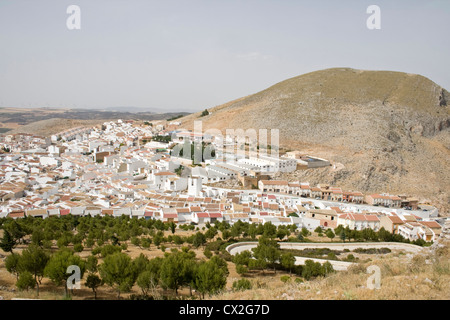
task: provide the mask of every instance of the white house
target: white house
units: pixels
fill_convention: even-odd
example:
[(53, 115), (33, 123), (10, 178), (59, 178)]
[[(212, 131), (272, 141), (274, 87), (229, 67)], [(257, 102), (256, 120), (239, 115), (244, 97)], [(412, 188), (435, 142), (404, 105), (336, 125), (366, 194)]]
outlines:
[(289, 191), (289, 185), (288, 181), (284, 180), (259, 180), (258, 185), (259, 189), (264, 192), (275, 192), (288, 193)]
[(197, 197), (201, 196), (202, 192), (202, 183), (203, 181), (201, 177), (189, 177), (188, 180), (188, 187), (187, 185), (188, 191), (188, 195), (191, 196)]
[(404, 237), (412, 241), (419, 239), (419, 230), (422, 226), (422, 225), (416, 222), (408, 222), (401, 225), (398, 228), (398, 233)]
[(346, 213), (338, 216), (337, 225), (343, 225), (344, 227), (348, 227), (352, 230), (362, 230), (366, 228), (369, 228), (377, 232), (380, 228), (380, 219), (376, 215), (372, 214), (364, 214)]
[(159, 189), (165, 190), (170, 189), (166, 187), (169, 185), (170, 185), (171, 178), (175, 178), (176, 176), (176, 174), (172, 172), (165, 171), (161, 172), (153, 173), (153, 177), (156, 188)]
[(44, 166), (57, 166), (61, 165), (61, 161), (53, 157), (49, 157), (43, 156), (39, 159), (41, 165)]
[(205, 212), (193, 212), (191, 217), (191, 221), (195, 223), (200, 224), (209, 222), (210, 223), (211, 221), (209, 213)]
[(316, 229), (316, 228), (320, 226), (320, 220), (318, 219), (312, 218), (305, 216), (303, 217), (302, 218), (302, 226), (311, 231)]

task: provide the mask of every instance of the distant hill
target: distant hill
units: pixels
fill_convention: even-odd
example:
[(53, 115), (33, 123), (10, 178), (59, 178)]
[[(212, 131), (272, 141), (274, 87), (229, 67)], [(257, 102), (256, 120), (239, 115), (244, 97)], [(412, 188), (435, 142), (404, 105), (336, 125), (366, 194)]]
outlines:
[(179, 115), (187, 115), (190, 113), (184, 112), (169, 112), (163, 113), (145, 112), (106, 111), (91, 109), (60, 109), (38, 108), (0, 108), (0, 134), (22, 132), (43, 135), (49, 135), (61, 131), (58, 128), (66, 129), (77, 126), (84, 125), (93, 125), (100, 124), (104, 121), (115, 120), (119, 119), (126, 120), (140, 120), (144, 121), (161, 120), (169, 119)]
[(210, 109), (210, 115), (199, 118), (200, 112), (180, 119), (185, 127), (192, 130), (194, 120), (203, 120), (203, 129), (216, 128), (225, 133), (226, 128), (280, 129), (280, 144), (287, 149), (296, 149), (327, 158), (339, 164), (338, 169), (328, 168), (296, 172), (285, 177), (315, 183), (323, 182), (365, 192), (377, 192), (388, 191), (395, 194), (405, 193), (434, 201), (444, 210), (450, 210), (450, 118), (449, 111), (450, 95), (448, 91), (423, 76), (399, 72), (358, 70), (347, 68), (333, 68), (309, 73), (280, 82), (262, 91)]

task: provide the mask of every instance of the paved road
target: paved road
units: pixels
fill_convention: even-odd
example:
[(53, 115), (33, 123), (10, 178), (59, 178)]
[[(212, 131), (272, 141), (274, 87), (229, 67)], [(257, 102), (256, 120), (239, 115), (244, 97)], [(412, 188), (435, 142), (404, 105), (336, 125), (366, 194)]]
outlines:
[[(359, 243), (303, 243), (283, 242), (279, 242), (281, 249), (294, 249), (301, 250), (309, 248), (327, 248), (335, 250), (342, 250), (346, 249), (353, 250), (357, 248), (363, 248), (367, 249), (372, 248), (388, 248), (392, 250), (403, 250), (412, 253), (419, 253), (423, 248), (419, 246), (402, 243), (388, 242), (366, 243), (367, 242)], [(318, 262), (323, 263), (326, 261), (330, 262), (335, 270), (348, 270), (346, 269), (354, 263), (349, 262), (312, 258), (299, 257), (295, 257), (296, 259), (295, 265), (299, 265), (304, 264), (305, 260), (309, 259)], [(258, 242), (241, 242), (230, 245), (225, 249), (232, 255), (248, 250), (249, 251), (257, 246)]]

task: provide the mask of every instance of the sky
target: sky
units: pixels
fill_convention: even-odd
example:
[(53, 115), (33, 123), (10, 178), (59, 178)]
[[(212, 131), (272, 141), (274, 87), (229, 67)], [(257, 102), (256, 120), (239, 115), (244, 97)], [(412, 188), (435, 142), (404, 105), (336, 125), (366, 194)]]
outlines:
[[(158, 111), (199, 111), (263, 90), (283, 80), (313, 71), (329, 68), (342, 67), (369, 70), (387, 70), (421, 74), (450, 91), (450, 42), (447, 38), (450, 27), (450, 0), (304, 0), (88, 0), (0, 0), (0, 107), (92, 108), (99, 109), (114, 107), (146, 108)], [(372, 14), (366, 11), (371, 4), (380, 7), (380, 29), (368, 29), (366, 22)], [(66, 10), (71, 4), (80, 7), (80, 29), (68, 29), (67, 20), (72, 21), (72, 14)]]

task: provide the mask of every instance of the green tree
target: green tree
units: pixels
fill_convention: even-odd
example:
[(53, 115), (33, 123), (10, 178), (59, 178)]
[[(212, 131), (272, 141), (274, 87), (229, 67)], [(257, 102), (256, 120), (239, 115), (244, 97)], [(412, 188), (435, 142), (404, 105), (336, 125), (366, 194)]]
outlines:
[(142, 291), (143, 295), (147, 296), (149, 291), (156, 286), (157, 280), (154, 276), (150, 271), (143, 271), (138, 277), (136, 282), (139, 287)]
[(21, 273), (17, 280), (16, 285), (19, 290), (25, 290), (34, 289), (36, 285), (36, 283), (31, 273), (27, 271), (26, 271), (22, 273)]
[(243, 275), (247, 273), (248, 272), (248, 268), (245, 266), (240, 264), (236, 264), (236, 272), (241, 275)]
[(277, 235), (276, 233), (278, 239), (281, 240), (287, 236), (288, 235), (288, 231), (287, 230), (282, 228), (278, 228), (277, 233)]
[(186, 285), (189, 286), (190, 291), (190, 295), (192, 295), (192, 288), (194, 284), (194, 277), (197, 266), (197, 265), (194, 258), (195, 258), (195, 254), (193, 251), (185, 250), (183, 247), (182, 256), (183, 254), (182, 268), (181, 272), (182, 276), (182, 285)]
[(31, 243), (32, 243), (38, 246), (42, 247), (43, 242), (45, 238), (44, 237), (44, 233), (41, 228), (34, 228), (33, 232), (31, 235)]
[(346, 237), (347, 239), (346, 234), (344, 230), (341, 230), (340, 233), (340, 238), (344, 243), (346, 239)]
[(20, 254), (16, 254), (12, 253), (6, 257), (4, 261), (6, 270), (11, 273), (16, 275), (17, 280), (18, 280), (20, 272), (20, 258), (21, 258)]
[(335, 235), (340, 235), (342, 230), (344, 229), (343, 225), (338, 225), (334, 230)]
[(344, 228), (345, 239), (348, 239), (350, 241), (352, 237), (353, 236), (352, 231), (349, 227), (350, 226), (348, 226)]
[(330, 273), (333, 273), (335, 271), (332, 265), (329, 261), (326, 261), (326, 262), (322, 264), (322, 273), (324, 276)]
[(131, 266), (132, 261), (130, 257), (126, 254), (121, 252), (116, 252), (105, 257), (103, 263), (99, 267), (100, 275), (104, 283), (116, 289), (118, 294), (116, 298), (120, 299), (120, 293), (125, 292), (130, 290), (134, 283), (135, 275), (134, 271)]
[(200, 231), (195, 234), (193, 239), (193, 243), (192, 243), (194, 247), (198, 248), (200, 246), (204, 245), (206, 242), (206, 236)]
[(295, 266), (295, 257), (292, 253), (288, 252), (289, 253), (282, 253), (280, 258), (281, 264), (284, 268), (288, 269), (291, 274), (292, 270)]
[(7, 231), (14, 240), (17, 243), (21, 243), (23, 239), (23, 238), (27, 233), (21, 225), (15, 220), (12, 220), (8, 222), (3, 226), (4, 231)]
[[(271, 240), (263, 236), (259, 238), (258, 246), (252, 249), (254, 257), (258, 260), (263, 261), (262, 265), (272, 264), (273, 265), (278, 261), (281, 255), (280, 248), (279, 250), (279, 245), (275, 240)], [(275, 265), (274, 270), (275, 272)]]
[(113, 245), (111, 244), (107, 244), (100, 249), (101, 255), (103, 258), (107, 257), (107, 256), (115, 253), (120, 252), (122, 251), (122, 247)]
[[(141, 237), (141, 246), (146, 249), (149, 249), (152, 242), (152, 240), (151, 239), (147, 237), (143, 237), (142, 239)], [(156, 244), (154, 245), (159, 245), (159, 241), (158, 244), (154, 243)]]
[(86, 260), (85, 266), (87, 271), (91, 272), (89, 273), (94, 273), (98, 271), (98, 259), (95, 255), (91, 255), (87, 257)]
[(387, 242), (392, 241), (392, 234), (383, 227), (382, 226), (378, 232), (378, 237), (380, 241)]
[(314, 231), (314, 232), (318, 233), (322, 233), (322, 229), (319, 225)]
[(302, 269), (302, 277), (306, 279), (306, 280), (310, 280), (311, 278), (316, 277), (322, 275), (322, 267), (320, 263), (319, 263), (309, 259), (305, 261), (305, 264)]
[(174, 235), (173, 238), (173, 242), (177, 245), (182, 245), (184, 243), (184, 239), (181, 237), (177, 235)]
[(207, 248), (204, 249), (204, 254), (206, 258), (210, 259), (212, 257), (213, 253)]
[(307, 228), (303, 227), (302, 226), (301, 233), (303, 237), (308, 237), (306, 236), (310, 235), (310, 233)]
[(78, 244), (75, 244), (73, 248), (75, 252), (79, 252), (78, 253), (83, 251), (84, 248), (82, 244), (80, 243), (76, 243)]
[(169, 228), (170, 228), (172, 234), (174, 234), (176, 229), (176, 224), (174, 222), (170, 222), (169, 224)]
[(275, 238), (277, 234), (277, 229), (275, 225), (274, 225), (270, 222), (265, 222), (263, 228), (263, 236), (266, 237), (271, 238)]
[(332, 229), (327, 229), (326, 233), (325, 233), (328, 238), (330, 238), (331, 242), (335, 236), (335, 234)]
[(248, 232), (249, 236), (253, 239), (256, 239), (257, 231), (257, 226), (253, 223), (251, 224), (250, 224)]
[(72, 274), (67, 272), (69, 266), (78, 266), (80, 269), (80, 279), (82, 278), (85, 271), (85, 264), (84, 260), (77, 255), (75, 255), (73, 251), (66, 248), (62, 248), (52, 255), (45, 268), (44, 274), (51, 279), (54, 284), (58, 286), (63, 285), (65, 290), (65, 295), (68, 296), (69, 295), (67, 281)]
[(251, 259), (249, 262), (248, 268), (251, 270), (263, 270), (266, 268), (267, 264), (268, 263), (264, 260), (260, 259)]
[(38, 246), (34, 245), (30, 245), (22, 251), (22, 255), (19, 261), (19, 269), (21, 273), (27, 271), (31, 273), (34, 277), (36, 284), (37, 295), (39, 295), (39, 285), (44, 275), (44, 270), (49, 260), (49, 256), (43, 249)]
[(94, 294), (94, 300), (98, 299), (97, 298), (97, 289), (104, 284), (103, 283), (103, 282), (98, 275), (94, 274), (89, 274), (87, 277), (85, 284), (88, 288), (92, 289), (92, 290)]
[(185, 275), (183, 271), (183, 260), (185, 257), (179, 252), (174, 252), (165, 256), (161, 266), (160, 273), (160, 279), (163, 287), (168, 288), (174, 290), (175, 294), (178, 294), (178, 290), (181, 285), (185, 282)]
[(72, 240), (72, 233), (68, 231), (64, 231), (66, 232), (63, 232), (59, 239), (57, 241), (57, 245), (60, 249), (69, 245)]
[(131, 238), (131, 242), (133, 245), (138, 247), (141, 248), (141, 239), (135, 236)]
[(148, 295), (149, 291), (157, 286), (159, 282), (159, 275), (163, 259), (158, 257), (153, 259), (149, 260), (145, 270), (139, 274), (136, 282), (142, 291), (143, 295)]
[(17, 242), (8, 230), (4, 230), (4, 234), (0, 242), (0, 247), (3, 251), (12, 253), (12, 251), (17, 244)]
[(149, 259), (142, 253), (140, 253), (140, 255), (134, 259), (133, 258), (132, 264), (132, 268), (134, 271), (134, 275), (137, 280), (138, 275), (146, 270), (149, 263)]
[(210, 260), (205, 262), (201, 262), (196, 271), (194, 284), (196, 289), (202, 294), (203, 299), (206, 293), (210, 294), (214, 294), (218, 292), (224, 288), (226, 284), (227, 276), (223, 269), (217, 264), (212, 260)]
[(233, 256), (232, 261), (233, 262), (237, 265), (243, 265), (248, 266), (251, 258), (252, 258), (252, 254), (250, 251), (246, 250), (236, 254)]
[(378, 234), (378, 233), (373, 230), (374, 229), (368, 228), (369, 231), (367, 231), (368, 233), (369, 240), (374, 241), (379, 241)]
[(211, 240), (216, 236), (218, 232), (217, 230), (218, 229), (214, 227), (210, 227), (205, 233), (205, 235), (206, 239)]

